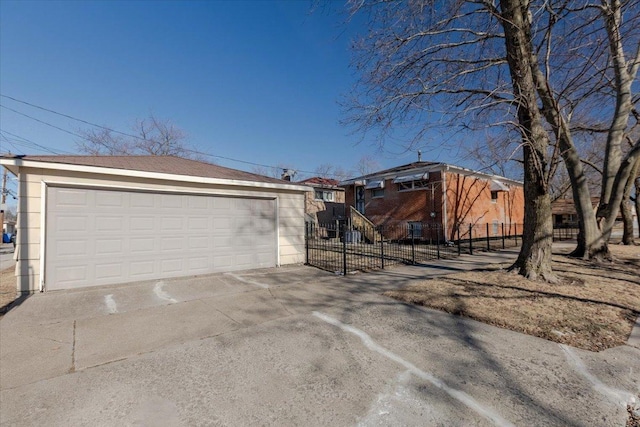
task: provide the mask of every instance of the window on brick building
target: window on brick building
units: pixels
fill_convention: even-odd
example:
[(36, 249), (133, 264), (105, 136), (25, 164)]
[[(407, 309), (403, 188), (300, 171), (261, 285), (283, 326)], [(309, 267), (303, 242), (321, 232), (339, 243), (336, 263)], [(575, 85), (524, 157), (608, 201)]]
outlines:
[(380, 188), (376, 189), (372, 189), (371, 192), (372, 198), (379, 198), (384, 197), (384, 190), (383, 188)]
[(411, 181), (398, 183), (398, 190), (400, 191), (404, 191), (417, 189), (428, 188), (429, 184), (428, 180), (419, 180), (415, 181)]
[(334, 191), (326, 190), (315, 190), (315, 200), (320, 200), (329, 202), (333, 202), (335, 200), (335, 196)]
[(498, 191), (491, 191), (491, 201), (492, 203), (496, 203), (498, 198)]
[(394, 179), (394, 183), (398, 185), (398, 191), (407, 191), (417, 189), (427, 188), (431, 185), (428, 180), (428, 173), (421, 173), (417, 174), (403, 176), (399, 176)]

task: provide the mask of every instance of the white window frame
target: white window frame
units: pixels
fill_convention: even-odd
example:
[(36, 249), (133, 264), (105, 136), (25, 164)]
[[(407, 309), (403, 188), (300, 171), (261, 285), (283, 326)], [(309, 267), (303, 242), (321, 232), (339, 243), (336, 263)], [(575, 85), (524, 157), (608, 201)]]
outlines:
[(421, 180), (406, 181), (402, 181), (397, 183), (399, 192), (419, 190), (426, 189), (430, 187), (431, 183), (426, 179), (419, 179)]
[(335, 201), (335, 191), (331, 190), (320, 189), (316, 189), (314, 192), (314, 199), (318, 201), (333, 202)]
[(428, 188), (431, 184), (429, 181), (429, 172), (420, 173), (402, 176), (397, 176), (393, 181), (397, 186), (399, 192), (406, 191), (410, 191)]

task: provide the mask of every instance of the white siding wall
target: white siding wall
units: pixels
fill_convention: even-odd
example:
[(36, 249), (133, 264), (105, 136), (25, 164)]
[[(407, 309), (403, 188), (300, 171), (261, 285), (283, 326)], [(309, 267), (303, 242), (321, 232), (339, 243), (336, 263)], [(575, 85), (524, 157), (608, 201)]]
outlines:
[(303, 263), (305, 254), (304, 243), (304, 192), (256, 188), (178, 182), (136, 178), (110, 176), (84, 173), (56, 171), (31, 168), (20, 168), (19, 194), (17, 212), (17, 222), (18, 236), (16, 272), (18, 291), (25, 293), (38, 291), (41, 277), (41, 240), (43, 235), (42, 222), (43, 183), (83, 186), (94, 186), (107, 189), (139, 189), (200, 194), (231, 195), (239, 196), (277, 198), (278, 218), (279, 261), (280, 265)]

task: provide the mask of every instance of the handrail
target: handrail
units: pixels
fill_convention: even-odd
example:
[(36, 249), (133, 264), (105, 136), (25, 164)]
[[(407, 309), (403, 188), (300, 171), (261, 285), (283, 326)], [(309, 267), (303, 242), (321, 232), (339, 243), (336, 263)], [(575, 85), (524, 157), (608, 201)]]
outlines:
[(364, 235), (366, 239), (373, 243), (378, 242), (382, 240), (382, 235), (377, 231), (374, 223), (367, 218), (365, 216), (352, 206), (350, 206), (351, 220), (353, 227), (359, 229)]

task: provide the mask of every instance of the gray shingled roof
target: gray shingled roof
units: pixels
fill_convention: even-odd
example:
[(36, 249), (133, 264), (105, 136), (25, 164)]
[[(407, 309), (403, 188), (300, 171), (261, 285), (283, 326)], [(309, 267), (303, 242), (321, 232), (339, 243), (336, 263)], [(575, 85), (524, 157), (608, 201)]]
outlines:
[[(292, 184), (291, 182), (238, 170), (204, 162), (172, 156), (153, 156), (149, 155), (131, 156), (53, 155), (26, 155), (18, 157), (23, 160), (28, 161), (77, 165), (159, 173), (211, 178), (260, 182), (278, 184)], [(2, 156), (6, 158), (15, 158), (15, 156)]]

